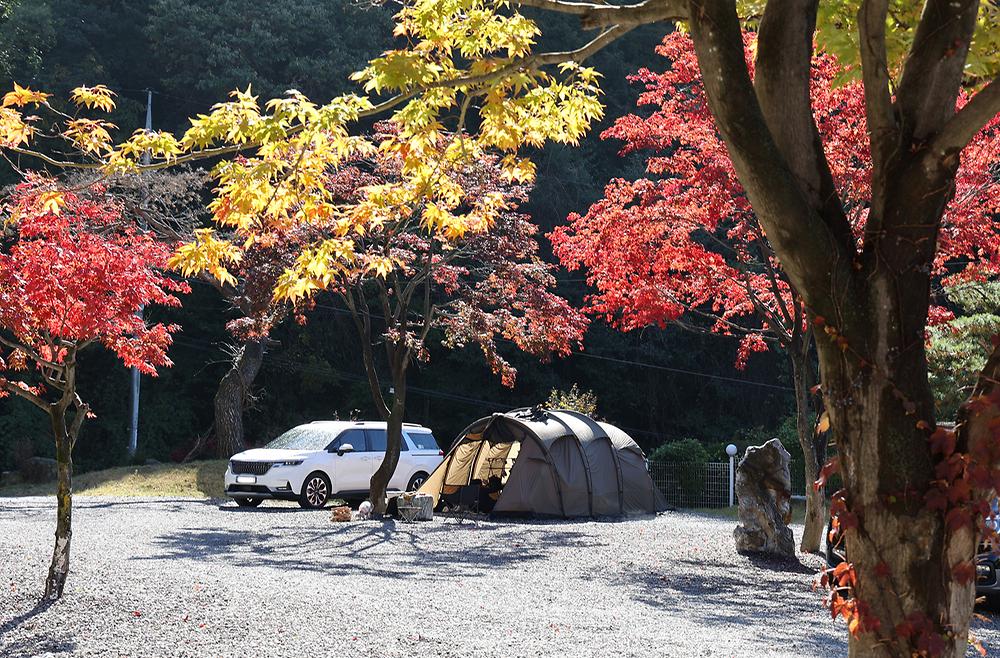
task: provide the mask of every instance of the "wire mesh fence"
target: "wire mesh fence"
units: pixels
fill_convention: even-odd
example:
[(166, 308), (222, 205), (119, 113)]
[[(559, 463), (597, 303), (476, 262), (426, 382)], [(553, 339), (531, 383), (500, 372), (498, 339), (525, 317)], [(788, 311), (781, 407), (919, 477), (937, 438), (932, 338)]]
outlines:
[(651, 477), (670, 505), (676, 507), (725, 507), (730, 504), (729, 487), (729, 463), (724, 462), (694, 463), (677, 463), (657, 461), (649, 461), (649, 470)]
[(793, 463), (790, 470), (791, 482), (791, 492), (793, 496), (804, 496), (806, 492), (806, 486), (804, 469), (801, 463)]
[[(729, 462), (691, 463), (679, 463), (659, 461), (648, 461), (650, 477), (665, 497), (669, 505), (674, 507), (705, 508), (725, 507), (730, 505)], [(791, 492), (793, 496), (804, 496), (806, 486), (804, 472), (800, 465), (793, 464), (790, 470), (791, 482)]]

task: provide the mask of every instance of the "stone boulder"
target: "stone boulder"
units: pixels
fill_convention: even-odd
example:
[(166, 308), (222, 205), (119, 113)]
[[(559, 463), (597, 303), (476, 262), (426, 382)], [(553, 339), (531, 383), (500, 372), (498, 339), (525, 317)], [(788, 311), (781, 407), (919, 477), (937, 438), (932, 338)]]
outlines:
[(58, 466), (55, 459), (39, 457), (30, 457), (21, 463), (19, 469), (21, 475), (24, 481), (30, 483), (42, 483), (52, 481), (58, 479)]
[(737, 468), (735, 482), (735, 492), (738, 499), (738, 512), (740, 525), (733, 531), (737, 550), (742, 553), (766, 553), (783, 556), (795, 556), (794, 536), (788, 525), (791, 519), (791, 506), (790, 455), (776, 437), (759, 446), (748, 448)]

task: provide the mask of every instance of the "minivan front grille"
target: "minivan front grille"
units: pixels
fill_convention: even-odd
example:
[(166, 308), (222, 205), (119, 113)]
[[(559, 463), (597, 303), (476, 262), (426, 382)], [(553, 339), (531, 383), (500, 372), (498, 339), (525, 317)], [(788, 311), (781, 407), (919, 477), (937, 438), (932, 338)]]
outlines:
[(272, 462), (253, 462), (232, 460), (230, 463), (232, 473), (237, 475), (244, 474), (262, 475), (268, 472), (272, 465)]

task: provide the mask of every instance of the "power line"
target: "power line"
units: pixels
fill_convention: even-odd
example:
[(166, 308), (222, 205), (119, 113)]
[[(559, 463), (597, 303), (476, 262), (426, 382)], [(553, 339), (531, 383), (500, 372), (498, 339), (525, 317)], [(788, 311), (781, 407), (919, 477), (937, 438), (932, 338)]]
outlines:
[(583, 352), (573, 352), (572, 355), (612, 362), (621, 364), (634, 365), (651, 369), (661, 370), (679, 374), (683, 374), (723, 381), (786, 391), (795, 391), (792, 387), (751, 380), (745, 380), (708, 373), (677, 368), (610, 357)]
[[(595, 354), (584, 351), (573, 351), (570, 356), (579, 357), (656, 370), (732, 383), (790, 392), (795, 391), (792, 387), (764, 382), (742, 379), (700, 371), (679, 368), (621, 358)], [(317, 303), (314, 308), (322, 309), (349, 316), (351, 311), (328, 304)], [(199, 279), (193, 278), (187, 280), (211, 287), (210, 283)], [(385, 320), (384, 316), (377, 314), (371, 314), (375, 319)], [(500, 338), (499, 342), (513, 343), (513, 341)]]
[[(367, 377), (354, 373), (342, 371), (326, 364), (311, 366), (306, 365), (284, 356), (272, 356), (268, 358), (268, 363), (289, 372), (309, 373), (352, 381), (368, 383)], [(482, 408), (505, 411), (509, 411), (526, 405), (512, 405), (492, 400), (472, 397), (440, 390), (411, 385), (407, 384), (407, 392), (448, 401), (464, 403)], [(204, 340), (178, 336), (173, 340), (183, 346), (197, 349), (210, 350), (216, 346)], [(620, 425), (615, 426), (633, 435), (642, 435), (660, 439), (663, 435), (652, 431)]]
[[(570, 356), (595, 359), (624, 365), (628, 365), (710, 379), (785, 391), (795, 391), (792, 387), (751, 380), (747, 380), (704, 372), (684, 369), (638, 361), (594, 354), (583, 351), (573, 351)], [(316, 307), (321, 308), (343, 314), (350, 314), (349, 310), (343, 309), (330, 305), (317, 303)], [(371, 316), (385, 320), (382, 316), (374, 314)], [(514, 342), (506, 339), (499, 339), (503, 342), (512, 343)]]

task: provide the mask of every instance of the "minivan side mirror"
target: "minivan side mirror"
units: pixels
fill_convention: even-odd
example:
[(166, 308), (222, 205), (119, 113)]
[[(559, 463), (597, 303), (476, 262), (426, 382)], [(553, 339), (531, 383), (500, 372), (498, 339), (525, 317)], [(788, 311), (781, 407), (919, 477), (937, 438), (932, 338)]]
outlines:
[(340, 446), (337, 451), (338, 456), (342, 456), (346, 453), (353, 452), (354, 448), (352, 444), (346, 443)]

